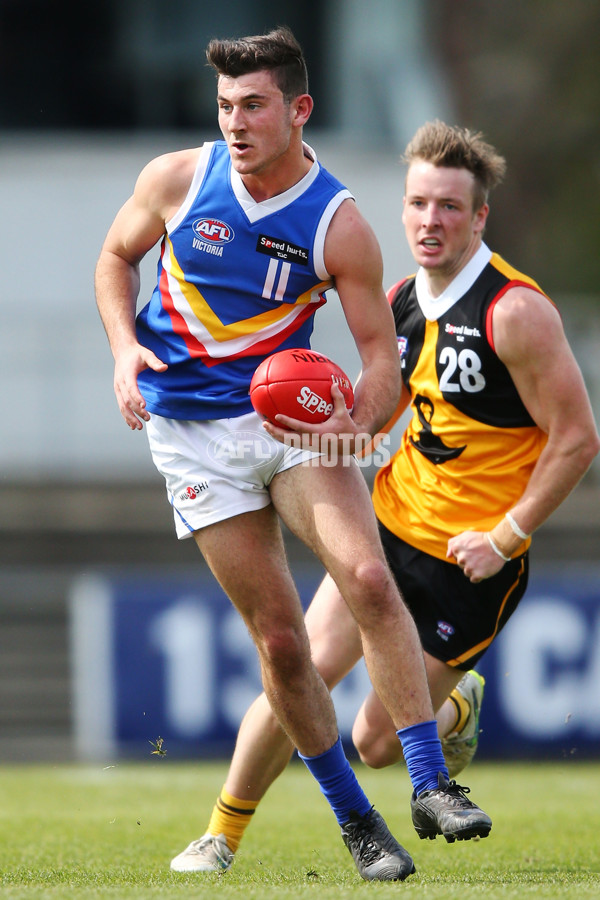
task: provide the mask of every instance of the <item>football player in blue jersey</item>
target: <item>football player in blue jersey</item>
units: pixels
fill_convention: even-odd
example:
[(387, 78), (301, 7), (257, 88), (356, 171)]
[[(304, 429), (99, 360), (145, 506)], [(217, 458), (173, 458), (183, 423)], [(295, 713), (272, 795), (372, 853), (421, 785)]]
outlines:
[[(330, 694), (312, 659), (302, 608), (286, 559), (278, 517), (316, 554), (339, 588), (358, 629), (370, 678), (395, 727), (427, 830), (452, 840), (488, 835), (491, 819), (450, 782), (436, 727), (418, 634), (386, 563), (366, 482), (351, 454), (355, 435), (375, 434), (394, 411), (400, 392), (400, 367), (392, 314), (382, 287), (382, 260), (378, 243), (347, 189), (322, 168), (302, 134), (313, 108), (302, 51), (289, 29), (279, 28), (269, 34), (210, 43), (206, 54), (217, 75), (218, 120), (223, 140), (159, 157), (143, 168), (132, 195), (117, 214), (104, 242), (96, 269), (96, 300), (115, 360), (114, 387), (121, 414), (133, 431), (146, 426), (154, 463), (164, 476), (179, 538), (193, 536), (205, 560), (243, 618), (257, 647), (266, 696), (280, 723), (329, 802), (359, 872), (366, 880), (403, 880), (415, 870), (410, 854), (395, 840), (361, 788), (342, 748)], [(311, 426), (284, 418), (276, 426), (265, 424), (271, 451), (266, 455), (262, 422), (252, 408), (247, 392), (253, 371), (269, 353), (292, 346), (309, 347), (312, 316), (334, 287), (361, 357), (362, 371), (351, 415), (342, 403), (322, 426)], [(160, 241), (161, 247), (156, 287), (148, 304), (136, 315), (140, 260)], [(319, 464), (323, 436), (339, 435), (338, 463)], [(250, 452), (233, 463), (214, 453), (214, 446), (235, 445), (237, 436)], [(195, 845), (172, 868), (195, 869)], [(215, 842), (210, 846), (220, 866), (226, 851)], [(261, 433), (255, 458), (247, 436)], [(294, 249), (283, 259), (275, 247), (284, 242)], [(309, 450), (288, 435), (311, 437)]]

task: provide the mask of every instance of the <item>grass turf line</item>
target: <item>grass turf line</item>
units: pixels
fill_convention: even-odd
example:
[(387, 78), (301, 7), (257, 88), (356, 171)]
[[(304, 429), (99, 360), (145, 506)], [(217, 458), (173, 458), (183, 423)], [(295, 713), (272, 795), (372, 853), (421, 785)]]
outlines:
[(386, 897), (401, 892), (431, 900), (546, 898), (600, 897), (600, 855), (597, 848), (600, 825), (600, 762), (579, 763), (570, 759), (556, 764), (496, 764), (475, 762), (461, 780), (472, 787), (472, 798), (491, 815), (494, 823), (489, 839), (447, 845), (443, 839), (420, 841), (412, 828), (409, 809), (410, 783), (402, 766), (375, 772), (358, 765), (359, 777), (370, 798), (415, 860), (418, 873), (402, 884), (366, 883), (358, 876), (335, 821), (316, 784), (301, 764), (293, 764), (272, 788), (255, 815), (231, 870), (222, 876), (170, 873), (169, 859), (202, 834), (227, 770), (225, 763), (172, 763), (167, 757), (111, 766), (5, 766), (0, 769), (0, 889), (4, 898), (64, 898), (75, 888), (77, 898), (145, 898), (302, 898), (318, 896), (322, 900), (364, 896), (365, 891)]

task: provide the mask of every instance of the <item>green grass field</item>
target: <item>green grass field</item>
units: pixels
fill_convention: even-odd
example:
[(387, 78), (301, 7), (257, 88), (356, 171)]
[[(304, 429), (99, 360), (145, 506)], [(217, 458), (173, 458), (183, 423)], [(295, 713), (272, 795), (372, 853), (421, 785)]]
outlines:
[(448, 845), (444, 840), (420, 841), (411, 827), (408, 799), (410, 792), (408, 777), (402, 767), (375, 772), (359, 767), (361, 782), (399, 840), (412, 853), (418, 872), (403, 884), (367, 883), (361, 880), (340, 837), (336, 822), (307, 771), (297, 762), (276, 783), (254, 817), (231, 871), (221, 876), (170, 873), (169, 859), (205, 830), (210, 810), (226, 774), (224, 763), (183, 764), (171, 762), (168, 756), (112, 766), (6, 766), (0, 769), (0, 894), (7, 898), (145, 898), (317, 898), (325, 900), (363, 896), (391, 897), (399, 894), (431, 900), (539, 898), (600, 898), (600, 763), (522, 764), (495, 765), (476, 762), (463, 780), (471, 785), (473, 798), (490, 813), (495, 823), (489, 839)]

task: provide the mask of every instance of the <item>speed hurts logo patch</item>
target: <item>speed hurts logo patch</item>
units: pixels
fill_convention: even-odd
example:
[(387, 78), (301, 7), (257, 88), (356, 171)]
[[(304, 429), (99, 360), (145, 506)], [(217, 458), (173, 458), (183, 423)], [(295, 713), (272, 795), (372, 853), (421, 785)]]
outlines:
[(256, 249), (259, 252), (269, 256), (289, 262), (294, 262), (302, 265), (307, 266), (309, 262), (309, 253), (308, 249), (292, 243), (284, 239), (269, 236), (261, 234), (258, 238)]

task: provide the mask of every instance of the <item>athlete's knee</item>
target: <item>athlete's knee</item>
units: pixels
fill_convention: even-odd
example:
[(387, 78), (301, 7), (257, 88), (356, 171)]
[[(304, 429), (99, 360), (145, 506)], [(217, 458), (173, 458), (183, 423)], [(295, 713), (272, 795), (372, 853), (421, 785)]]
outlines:
[(386, 607), (392, 598), (396, 600), (396, 592), (392, 576), (384, 559), (376, 556), (368, 559), (358, 560), (355, 565), (352, 574), (354, 589), (358, 591), (361, 598), (372, 609), (376, 606)]
[(395, 582), (384, 561), (364, 565), (359, 572), (358, 594), (348, 601), (364, 639), (365, 635), (370, 634), (376, 642), (384, 640), (386, 635), (398, 634), (398, 629), (405, 629), (409, 627), (408, 619), (410, 615), (396, 586)]
[(389, 735), (372, 731), (354, 731), (353, 736), (353, 742), (362, 762), (371, 768), (378, 769), (392, 765), (398, 762), (402, 755), (401, 745), (395, 734)]
[(295, 676), (301, 673), (310, 657), (308, 642), (306, 636), (300, 631), (291, 626), (271, 627), (265, 632), (255, 636), (255, 640), (262, 665), (272, 672), (277, 672), (279, 676), (293, 681)]

